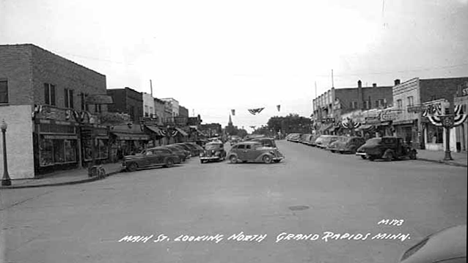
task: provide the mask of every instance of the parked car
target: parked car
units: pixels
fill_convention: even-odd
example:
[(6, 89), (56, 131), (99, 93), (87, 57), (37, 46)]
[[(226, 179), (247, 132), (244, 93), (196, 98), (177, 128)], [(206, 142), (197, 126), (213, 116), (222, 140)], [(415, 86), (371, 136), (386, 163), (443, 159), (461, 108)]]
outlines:
[(159, 147), (168, 149), (177, 155), (178, 155), (182, 162), (185, 162), (186, 160), (186, 159), (190, 158), (190, 152), (187, 151), (182, 148), (179, 147), (173, 144), (168, 144), (170, 145), (160, 146)]
[(302, 134), (300, 133), (296, 134), (296, 135), (292, 137), (290, 141), (293, 142), (298, 143), (301, 138)]
[(200, 162), (203, 163), (211, 161), (221, 161), (225, 160), (226, 156), (226, 152), (224, 149), (224, 145), (223, 143), (215, 142), (210, 142), (205, 145), (205, 149), (204, 150), (200, 155)]
[(232, 136), (230, 139), (230, 145), (232, 146), (237, 143), (241, 141), (241, 138), (238, 136)]
[(185, 144), (187, 144), (189, 146), (193, 147), (198, 150), (198, 152), (197, 156), (200, 155), (198, 154), (204, 150), (204, 148), (202, 146), (194, 142), (185, 142)]
[(280, 162), (284, 157), (276, 148), (268, 147), (264, 147), (260, 142), (254, 141), (247, 142), (242, 142), (237, 144), (233, 146), (228, 154), (228, 158), (231, 163), (246, 162), (263, 162), (268, 164), (274, 162)]
[(197, 156), (199, 155), (199, 151), (193, 146), (188, 145), (190, 144), (184, 143), (176, 143), (175, 145), (182, 147), (182, 148), (190, 153), (190, 156)]
[(351, 136), (340, 136), (337, 140), (330, 144), (328, 148), (326, 148), (332, 152), (345, 153), (356, 153), (357, 149), (364, 144), (365, 144), (365, 139), (361, 137)]
[(297, 137), (301, 135), (298, 133), (292, 133), (288, 134), (286, 138), (288, 140), (286, 141), (291, 141), (296, 137)]
[(448, 228), (428, 236), (407, 250), (402, 256), (400, 260), (401, 263), (466, 263), (466, 252), (467, 228), (466, 224)]
[(303, 143), (310, 146), (314, 146), (314, 144), (316, 140), (316, 139), (320, 137), (320, 135), (313, 135), (308, 138), (310, 139), (306, 141)]
[(366, 159), (366, 158), (372, 161), (376, 159), (394, 160), (408, 158), (413, 160), (417, 158), (417, 151), (411, 147), (413, 146), (404, 143), (403, 138), (391, 137), (382, 137), (380, 138), (374, 138), (367, 140), (365, 144), (363, 145), (357, 150), (356, 155), (361, 156), (361, 158)]
[(127, 171), (134, 171), (138, 169), (152, 167), (160, 166), (171, 167), (175, 164), (180, 164), (181, 162), (179, 156), (175, 154), (171, 151), (167, 149), (159, 147), (151, 148), (142, 151), (141, 153), (133, 155), (125, 156), (122, 165)]
[(308, 142), (313, 135), (311, 134), (304, 134), (300, 137), (302, 138), (298, 141), (301, 142), (299, 143), (306, 144), (306, 142)]
[(337, 140), (339, 136), (333, 135), (321, 135), (315, 142), (314, 144), (315, 146), (320, 148), (325, 149), (327, 148), (329, 144)]

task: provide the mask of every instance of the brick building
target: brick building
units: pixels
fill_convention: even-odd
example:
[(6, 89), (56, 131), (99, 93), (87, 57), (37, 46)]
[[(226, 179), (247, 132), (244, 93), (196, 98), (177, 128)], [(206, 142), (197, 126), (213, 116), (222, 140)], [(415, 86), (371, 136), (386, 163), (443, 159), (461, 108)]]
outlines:
[(7, 136), (7, 147), (9, 170), (12, 179), (27, 178), (32, 178), (37, 174), (53, 170), (79, 166), (88, 158), (90, 139), (80, 133), (82, 125), (88, 125), (92, 132), (99, 135), (99, 147), (98, 158), (107, 159), (107, 152), (108, 134), (106, 128), (97, 126), (99, 114), (107, 111), (107, 107), (94, 100), (95, 104), (90, 103), (96, 95), (106, 95), (106, 76), (31, 44), (21, 44), (19, 45), (0, 45), (0, 114), (8, 125)]
[(324, 133), (326, 134), (332, 132), (339, 127), (338, 124), (341, 120), (341, 115), (358, 110), (367, 110), (375, 108), (385, 108), (391, 105), (393, 100), (392, 93), (392, 86), (377, 86), (377, 84), (373, 84), (372, 87), (362, 87), (362, 82), (358, 80), (357, 87), (349, 88), (332, 88), (319, 96), (313, 100), (313, 118), (319, 133)]
[(121, 89), (107, 89), (107, 95), (112, 96), (114, 104), (109, 105), (108, 112), (113, 112), (126, 113), (130, 115), (132, 122), (139, 124), (140, 118), (144, 116), (143, 109), (143, 98), (142, 93), (132, 89), (128, 87)]
[[(393, 88), (393, 98), (396, 108), (400, 110), (396, 120), (393, 123), (398, 137), (402, 137), (411, 142), (415, 147), (433, 150), (444, 150), (444, 137), (445, 130), (441, 127), (437, 127), (431, 124), (428, 119), (422, 116), (422, 112), (427, 108), (439, 105), (440, 107), (449, 109), (452, 114), (453, 110), (447, 105), (454, 105), (454, 96), (461, 85), (465, 85), (468, 81), (468, 77), (461, 78), (448, 78), (426, 79), (414, 78), (402, 83), (397, 83)], [(451, 150), (457, 150), (454, 146)], [(454, 128), (451, 132), (455, 132)], [(455, 138), (455, 134), (451, 137)]]

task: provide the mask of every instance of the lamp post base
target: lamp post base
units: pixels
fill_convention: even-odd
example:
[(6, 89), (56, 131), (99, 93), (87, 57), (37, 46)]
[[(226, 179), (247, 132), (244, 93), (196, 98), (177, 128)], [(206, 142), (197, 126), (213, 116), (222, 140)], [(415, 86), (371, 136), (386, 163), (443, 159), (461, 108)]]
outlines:
[(1, 185), (4, 186), (11, 186), (11, 180), (9, 179), (2, 179)]
[(452, 155), (451, 157), (451, 152), (449, 151), (445, 151), (445, 156), (443, 160), (446, 161), (453, 160)]

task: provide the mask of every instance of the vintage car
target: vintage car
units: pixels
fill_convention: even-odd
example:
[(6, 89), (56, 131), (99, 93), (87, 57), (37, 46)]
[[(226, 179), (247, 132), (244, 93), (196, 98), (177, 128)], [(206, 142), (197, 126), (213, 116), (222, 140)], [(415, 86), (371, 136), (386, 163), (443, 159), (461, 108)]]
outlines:
[(200, 162), (203, 163), (211, 161), (221, 161), (225, 160), (226, 156), (226, 152), (224, 149), (224, 145), (223, 143), (215, 142), (211, 142), (206, 144), (204, 150), (200, 155)]
[(298, 133), (291, 133), (287, 135), (286, 138), (287, 141), (291, 141), (297, 139), (298, 136), (299, 138), (300, 134)]
[(249, 141), (247, 142), (242, 142), (237, 144), (233, 146), (228, 154), (228, 158), (231, 163), (246, 162), (262, 162), (268, 164), (274, 162), (280, 162), (284, 157), (276, 148), (263, 146), (260, 142), (254, 141)]
[(331, 143), (337, 140), (339, 136), (333, 135), (322, 135), (318, 137), (314, 143), (314, 146), (319, 148), (326, 149), (330, 143)]
[(343, 153), (356, 153), (357, 149), (364, 144), (365, 144), (365, 139), (361, 137), (347, 136), (340, 136), (337, 140), (330, 144), (327, 149), (334, 153), (334, 152)]
[(300, 138), (299, 142), (303, 144), (307, 144), (305, 143), (308, 142), (310, 140), (311, 136), (314, 136), (311, 134), (302, 134), (302, 136)]
[(253, 138), (248, 141), (255, 141), (259, 142), (265, 147), (271, 147), (275, 148), (277, 147), (275, 141), (275, 139), (266, 137), (263, 137), (259, 138)]
[(401, 263), (466, 263), (466, 251), (467, 229), (466, 224), (450, 227), (430, 235), (420, 241), (408, 249), (402, 256), (400, 260)]
[(303, 143), (309, 146), (314, 146), (315, 141), (321, 136), (319, 135), (313, 135), (308, 138), (310, 139), (306, 141)]
[(200, 152), (199, 150), (192, 145), (191, 145), (187, 143), (177, 143), (174, 145), (176, 145), (182, 148), (190, 153), (190, 156), (198, 156)]
[(361, 156), (361, 158), (366, 159), (366, 158), (372, 161), (375, 159), (396, 160), (401, 159), (408, 158), (413, 160), (417, 158), (417, 151), (410, 146), (404, 143), (403, 138), (391, 137), (382, 137), (380, 138), (374, 138), (367, 140), (365, 144), (358, 148), (356, 155)]
[(242, 139), (238, 136), (232, 136), (229, 141), (230, 141), (230, 145), (233, 146), (235, 144), (240, 142), (241, 140)]
[(175, 164), (180, 164), (181, 162), (179, 156), (175, 154), (171, 151), (167, 149), (160, 147), (156, 147), (154, 148), (149, 148), (145, 150), (138, 154), (125, 156), (122, 165), (127, 171), (134, 171), (138, 169), (152, 167), (162, 166), (167, 167), (171, 167)]
[(178, 155), (182, 162), (184, 162), (191, 157), (191, 153), (180, 146), (174, 144), (170, 144), (168, 145), (160, 146), (158, 147), (165, 148), (166, 148), (170, 150), (174, 153)]

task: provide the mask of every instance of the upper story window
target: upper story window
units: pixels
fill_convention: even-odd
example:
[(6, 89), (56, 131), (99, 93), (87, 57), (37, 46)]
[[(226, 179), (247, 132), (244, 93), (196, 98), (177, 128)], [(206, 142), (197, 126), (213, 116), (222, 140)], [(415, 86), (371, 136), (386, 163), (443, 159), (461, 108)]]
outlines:
[(45, 104), (47, 105), (51, 105), (55, 106), (56, 105), (55, 96), (55, 85), (50, 84), (46, 83), (44, 85), (44, 90)]
[(402, 108), (402, 101), (403, 100), (399, 99), (397, 101), (397, 106), (398, 108)]
[(102, 113), (102, 105), (100, 104), (95, 104), (95, 112), (98, 113)]
[(69, 89), (64, 89), (65, 95), (64, 99), (65, 101), (65, 108), (74, 108), (74, 100), (73, 96), (74, 94), (73, 90)]
[(375, 105), (377, 108), (381, 106), (380, 103), (379, 99), (378, 101), (377, 99), (375, 102)]
[(8, 95), (8, 84), (7, 80), (0, 80), (0, 103), (7, 103), (9, 102)]
[(408, 96), (410, 97), (407, 97), (408, 102), (408, 106), (413, 106), (414, 105), (413, 100), (413, 96)]

